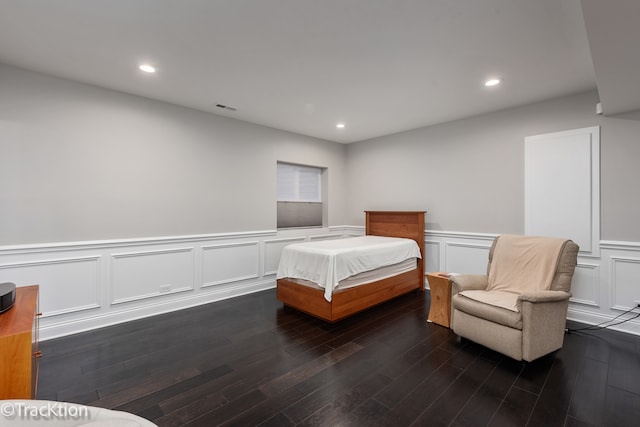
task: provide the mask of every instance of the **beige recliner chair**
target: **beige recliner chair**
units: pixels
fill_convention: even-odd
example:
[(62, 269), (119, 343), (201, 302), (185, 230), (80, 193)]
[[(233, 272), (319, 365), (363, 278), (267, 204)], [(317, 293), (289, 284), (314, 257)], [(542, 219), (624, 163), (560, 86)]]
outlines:
[(487, 275), (452, 275), (452, 329), (456, 334), (518, 360), (530, 361), (561, 348), (563, 344), (572, 277), (576, 266), (579, 247), (573, 241), (554, 238), (510, 235), (501, 235), (495, 239), (489, 253)]

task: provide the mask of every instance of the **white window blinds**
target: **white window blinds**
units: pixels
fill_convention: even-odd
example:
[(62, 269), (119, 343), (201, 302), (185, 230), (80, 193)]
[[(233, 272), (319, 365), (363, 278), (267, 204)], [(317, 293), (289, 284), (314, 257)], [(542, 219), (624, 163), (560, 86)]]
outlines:
[(312, 202), (321, 202), (322, 198), (321, 183), (322, 169), (314, 167), (289, 164), (285, 163), (277, 163), (277, 201)]

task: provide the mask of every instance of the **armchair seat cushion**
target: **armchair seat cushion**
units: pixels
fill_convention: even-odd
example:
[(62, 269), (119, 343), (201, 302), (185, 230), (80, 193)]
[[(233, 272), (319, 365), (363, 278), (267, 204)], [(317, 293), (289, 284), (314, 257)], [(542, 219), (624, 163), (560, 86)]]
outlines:
[(519, 295), (510, 292), (494, 291), (490, 292), (479, 290), (462, 291), (451, 299), (454, 310), (458, 310), (466, 313), (470, 315), (512, 328), (521, 330), (523, 326), (522, 319), (522, 314), (519, 309), (518, 302)]
[(487, 304), (491, 306), (500, 307), (511, 311), (518, 312), (520, 311), (518, 302), (520, 294), (506, 291), (496, 291), (470, 290), (468, 291), (464, 291), (460, 293), (468, 298)]

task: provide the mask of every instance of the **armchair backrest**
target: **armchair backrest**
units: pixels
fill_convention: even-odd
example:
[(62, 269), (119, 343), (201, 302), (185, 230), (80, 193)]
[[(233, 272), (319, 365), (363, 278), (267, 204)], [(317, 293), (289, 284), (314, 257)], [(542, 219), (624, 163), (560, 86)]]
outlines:
[(572, 279), (577, 263), (577, 257), (579, 250), (579, 246), (574, 242), (568, 239), (565, 243), (560, 255), (555, 275), (551, 285), (551, 290), (561, 290), (570, 293), (571, 287)]
[[(547, 272), (546, 277), (550, 277), (550, 283), (545, 283), (543, 288), (554, 290), (558, 290), (570, 292), (572, 277), (574, 273), (577, 262), (577, 256), (579, 248), (577, 244), (570, 240), (563, 240), (552, 238), (505, 235), (500, 235), (494, 241), (489, 252), (489, 258), (487, 268), (487, 274), (490, 278), (490, 288), (497, 273), (492, 277), (491, 274), (492, 265), (498, 259), (504, 260), (505, 256), (505, 251), (515, 251), (522, 250), (522, 244), (527, 245), (527, 248), (532, 247), (534, 251), (539, 250), (535, 247), (540, 244), (544, 249), (540, 251), (542, 257), (548, 257), (544, 262), (547, 267), (551, 266), (552, 270)], [(520, 279), (514, 280), (516, 288), (522, 284)], [(496, 258), (496, 247), (498, 246), (501, 252)], [(529, 279), (527, 275), (523, 275), (523, 280)], [(501, 238), (504, 241), (498, 245)]]

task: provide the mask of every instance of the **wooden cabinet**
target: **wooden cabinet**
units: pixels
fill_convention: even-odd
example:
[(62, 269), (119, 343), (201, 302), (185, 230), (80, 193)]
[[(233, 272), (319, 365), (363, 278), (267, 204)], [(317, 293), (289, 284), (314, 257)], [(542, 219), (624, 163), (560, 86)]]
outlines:
[(427, 278), (430, 289), (430, 294), (431, 300), (428, 321), (450, 328), (451, 314), (451, 284), (449, 279), (450, 275), (446, 273), (428, 273)]
[(36, 397), (38, 361), (40, 354), (38, 347), (38, 319), (40, 315), (38, 305), (38, 285), (16, 288), (15, 306), (0, 315), (0, 399), (28, 399)]

